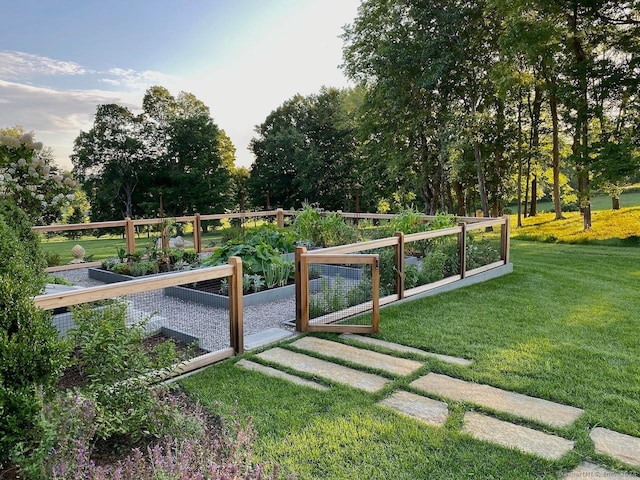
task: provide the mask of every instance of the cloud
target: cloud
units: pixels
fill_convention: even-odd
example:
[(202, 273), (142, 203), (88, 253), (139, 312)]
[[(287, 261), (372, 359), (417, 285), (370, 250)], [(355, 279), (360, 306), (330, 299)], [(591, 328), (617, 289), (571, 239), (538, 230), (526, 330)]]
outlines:
[(130, 69), (112, 68), (105, 72), (100, 72), (101, 77), (99, 81), (110, 86), (128, 90), (143, 91), (149, 87), (155, 85), (162, 85), (164, 86), (176, 83), (178, 80), (176, 77), (152, 70), (138, 71)]
[[(69, 159), (73, 146), (73, 142), (81, 130), (85, 131), (91, 128), (97, 105), (115, 102), (134, 111), (140, 110), (145, 90), (153, 85), (162, 85), (171, 89), (180, 83), (178, 78), (150, 70), (138, 71), (130, 69), (114, 68), (103, 71), (96, 71), (85, 68), (77, 63), (57, 60), (42, 56), (20, 52), (0, 51), (0, 128), (21, 125), (27, 130), (33, 130), (38, 140), (53, 148), (57, 163), (66, 168), (71, 168)], [(74, 81), (87, 88), (54, 87), (55, 79), (64, 76), (74, 76), (82, 81)]]
[(0, 95), (3, 105), (0, 109), (0, 128), (21, 125), (28, 131), (33, 130), (38, 140), (53, 148), (57, 162), (65, 168), (70, 168), (68, 157), (72, 150), (74, 140), (81, 130), (86, 130), (91, 127), (97, 104), (117, 103), (134, 108), (133, 100), (118, 92), (95, 90), (61, 90), (0, 80)]
[(47, 57), (22, 52), (6, 51), (0, 51), (0, 78), (7, 80), (15, 80), (27, 77), (38, 76), (42, 75), (49, 76), (55, 76), (64, 75), (68, 76), (83, 75), (91, 72), (75, 62), (57, 60)]

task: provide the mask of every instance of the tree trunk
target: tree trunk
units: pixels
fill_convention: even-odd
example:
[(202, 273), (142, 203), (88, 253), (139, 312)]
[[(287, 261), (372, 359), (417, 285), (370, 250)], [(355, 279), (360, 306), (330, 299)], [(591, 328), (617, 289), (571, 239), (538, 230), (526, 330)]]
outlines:
[(457, 216), (466, 216), (465, 197), (462, 185), (457, 179), (453, 183), (453, 187), (457, 203)]
[(533, 103), (529, 105), (530, 126), (529, 145), (529, 154), (527, 160), (526, 175), (526, 184), (524, 200), (525, 200), (524, 209), (524, 216), (526, 217), (528, 213), (527, 203), (529, 198), (531, 174), (531, 165), (534, 160), (538, 158), (539, 140), (539, 133), (541, 114), (541, 109), (543, 100), (542, 89), (537, 83), (534, 87), (534, 94)]
[[(522, 227), (522, 174), (523, 166), (522, 143), (522, 103), (519, 99), (517, 113), (518, 135), (517, 157), (518, 161), (517, 190), (517, 227)], [(520, 91), (520, 98), (522, 98), (522, 94)]]
[(549, 99), (552, 121), (552, 143), (553, 141), (552, 154), (553, 180), (553, 197), (554, 203), (555, 219), (559, 220), (563, 218), (561, 209), (560, 188), (560, 172), (559, 137), (558, 116), (557, 105), (556, 88), (553, 82), (551, 86)]
[(483, 168), (482, 157), (479, 142), (475, 141), (474, 144), (474, 155), (476, 163), (478, 182), (481, 205), (482, 210), (485, 217), (489, 217), (489, 208), (488, 201), (485, 184), (485, 178)]
[(534, 217), (537, 215), (537, 177), (534, 173), (531, 184), (531, 199), (529, 216)]

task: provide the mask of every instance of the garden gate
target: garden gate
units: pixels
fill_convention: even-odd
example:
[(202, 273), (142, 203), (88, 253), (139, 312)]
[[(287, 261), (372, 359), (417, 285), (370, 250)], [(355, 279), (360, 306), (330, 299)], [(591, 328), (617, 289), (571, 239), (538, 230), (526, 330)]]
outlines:
[[(296, 290), (296, 330), (303, 332), (368, 333), (377, 333), (379, 329), (379, 254), (355, 254), (333, 253), (309, 252), (303, 247), (297, 247), (295, 260)], [(349, 295), (349, 286), (344, 283), (350, 283), (350, 287), (358, 289), (359, 296)], [(326, 309), (318, 315), (311, 315), (313, 309), (318, 312), (318, 308), (312, 308), (314, 304)], [(357, 316), (359, 323), (355, 324), (345, 319)], [(335, 302), (343, 306), (333, 309), (328, 304)], [(371, 312), (370, 316), (360, 314)], [(312, 275), (319, 278), (312, 279)], [(311, 282), (316, 282), (313, 287)]]

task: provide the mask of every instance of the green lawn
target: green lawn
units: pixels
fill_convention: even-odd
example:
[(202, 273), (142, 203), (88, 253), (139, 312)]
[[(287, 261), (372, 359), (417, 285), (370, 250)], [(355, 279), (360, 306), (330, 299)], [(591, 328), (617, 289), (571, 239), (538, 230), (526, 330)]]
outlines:
[[(428, 298), (382, 309), (380, 338), (440, 353), (466, 357), (475, 361), (471, 367), (456, 367), (433, 360), (409, 378), (393, 378), (390, 387), (377, 394), (368, 394), (334, 384), (328, 392), (317, 392), (235, 367), (235, 359), (218, 364), (182, 381), (183, 388), (214, 411), (233, 418), (252, 418), (259, 435), (254, 448), (260, 459), (279, 463), (285, 474), (294, 474), (300, 479), (496, 479), (559, 478), (585, 458), (612, 469), (623, 466), (594, 453), (588, 434), (590, 428), (597, 425), (640, 437), (640, 298), (636, 287), (640, 281), (640, 249), (597, 246), (565, 245), (512, 241), (513, 274), (489, 282)], [(558, 430), (546, 430), (577, 442), (575, 451), (556, 463), (474, 440), (459, 433), (463, 413), (474, 407), (456, 403), (450, 404), (451, 416), (443, 429), (425, 426), (374, 405), (384, 396), (431, 370), (467, 380), (480, 382), (583, 408), (585, 413), (574, 426)]]
[[(612, 208), (612, 200), (608, 195), (602, 194), (594, 194), (591, 199), (591, 205), (592, 211), (611, 210)], [(627, 207), (640, 206), (640, 192), (634, 191), (629, 192), (624, 192), (620, 197), (620, 207)], [(553, 201), (539, 201), (537, 204), (537, 208), (538, 212), (554, 212), (554, 205)], [(517, 204), (512, 204), (508, 206), (513, 214), (517, 213)]]
[[(41, 241), (44, 251), (50, 254), (56, 254), (60, 256), (60, 265), (66, 264), (73, 259), (71, 252), (72, 247), (78, 244), (82, 245), (85, 249), (86, 255), (91, 257), (94, 261), (116, 256), (118, 247), (126, 247), (126, 242), (122, 236), (114, 235), (106, 235), (99, 238), (91, 236), (83, 236), (77, 239), (71, 240), (63, 236), (56, 236), (48, 239), (43, 237)], [(136, 250), (144, 251), (148, 245), (152, 242), (152, 239), (145, 235), (136, 237)], [(202, 236), (202, 245), (206, 247), (209, 241), (218, 241), (221, 237), (221, 233), (216, 231), (207, 233)], [(188, 241), (193, 241), (193, 234), (187, 234), (182, 237)]]

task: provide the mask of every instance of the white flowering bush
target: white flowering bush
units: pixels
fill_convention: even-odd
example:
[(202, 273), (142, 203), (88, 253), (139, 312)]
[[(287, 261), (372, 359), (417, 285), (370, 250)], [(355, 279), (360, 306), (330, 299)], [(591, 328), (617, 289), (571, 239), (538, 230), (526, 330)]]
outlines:
[(62, 172), (55, 166), (51, 164), (47, 157), (42, 155), (43, 147), (42, 143), (34, 141), (33, 132), (23, 133), (19, 136), (7, 131), (3, 134), (0, 130), (0, 199), (9, 199), (26, 212), (32, 222), (36, 224), (50, 224), (61, 216), (61, 210), (69, 204), (74, 198), (74, 189), (76, 184), (69, 172)]

